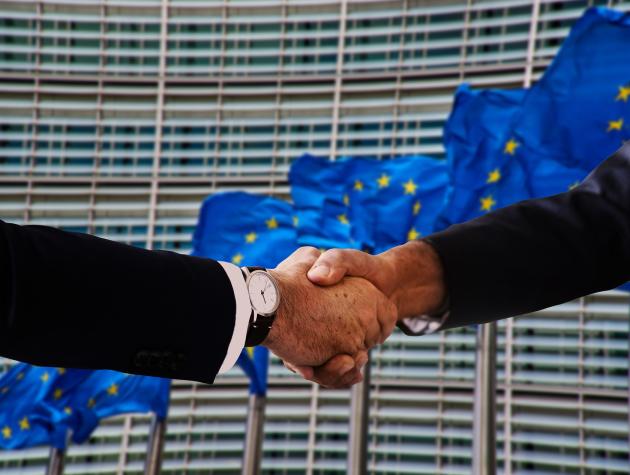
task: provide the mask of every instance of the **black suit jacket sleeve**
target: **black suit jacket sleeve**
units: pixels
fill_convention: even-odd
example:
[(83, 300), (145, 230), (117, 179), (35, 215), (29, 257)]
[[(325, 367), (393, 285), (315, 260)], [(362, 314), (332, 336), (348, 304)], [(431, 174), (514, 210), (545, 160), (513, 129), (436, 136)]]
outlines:
[(490, 321), (526, 313), (564, 302), (587, 294), (617, 287), (630, 279), (630, 145), (626, 145), (591, 173), (583, 183), (569, 192), (542, 199), (526, 201), (501, 209), (469, 222), (453, 226), (428, 238), (442, 260), (450, 303), (450, 315), (443, 329)]
[(223, 361), (234, 330), (236, 303), (231, 283), (221, 265), (215, 261), (160, 251), (148, 251), (83, 234), (70, 233), (43, 226), (17, 226), (0, 221), (0, 355), (39, 365), (82, 368), (111, 369), (132, 373), (185, 379), (211, 383)]

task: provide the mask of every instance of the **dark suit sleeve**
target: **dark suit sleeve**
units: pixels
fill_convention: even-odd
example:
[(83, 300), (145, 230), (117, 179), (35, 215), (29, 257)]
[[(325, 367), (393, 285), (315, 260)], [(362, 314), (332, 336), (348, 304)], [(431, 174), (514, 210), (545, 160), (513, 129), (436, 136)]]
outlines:
[(449, 328), (501, 319), (541, 309), (595, 292), (617, 287), (630, 279), (630, 145), (626, 145), (601, 165), (579, 186), (568, 192), (548, 198), (526, 201), (501, 209), (474, 220), (451, 227), (428, 238), (442, 260), (450, 303), (450, 316), (443, 328)]
[(0, 355), (39, 365), (81, 368), (113, 369), (131, 373), (186, 379), (211, 383), (223, 362), (234, 328), (236, 302), (231, 284), (221, 265), (215, 261), (160, 251), (148, 251), (83, 234), (70, 233), (43, 226), (17, 226), (0, 221)]

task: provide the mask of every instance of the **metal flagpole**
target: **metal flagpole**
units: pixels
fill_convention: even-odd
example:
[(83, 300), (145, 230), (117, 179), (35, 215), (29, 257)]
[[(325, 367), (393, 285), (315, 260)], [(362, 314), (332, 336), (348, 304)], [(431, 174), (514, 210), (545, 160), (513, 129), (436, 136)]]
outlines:
[(46, 475), (62, 475), (64, 470), (65, 458), (67, 448), (70, 443), (71, 437), (71, 431), (68, 430), (66, 436), (66, 448), (61, 448), (51, 447), (49, 453), (49, 460), (48, 465), (46, 471)]
[(496, 475), (496, 363), (497, 329), (496, 321), (477, 326), (475, 383), (474, 402), (473, 433), (473, 475)]
[(147, 453), (145, 461), (144, 475), (159, 475), (161, 468), (167, 423), (165, 418), (161, 418), (156, 414), (154, 414), (152, 419), (147, 449)]
[(349, 445), (347, 463), (347, 475), (365, 475), (367, 472), (367, 453), (369, 421), (370, 387), (370, 361), (369, 359), (363, 370), (363, 382), (352, 387), (351, 392), (351, 408), (349, 428)]
[(46, 471), (46, 475), (63, 475), (65, 456), (65, 449), (62, 449), (51, 447), (49, 454), (49, 460), (48, 465)]
[(246, 428), (245, 446), (242, 470), (242, 475), (258, 475), (260, 472), (262, 453), (263, 429), (266, 403), (266, 395), (252, 393), (249, 397), (248, 414)]
[(261, 473), (262, 455), (262, 448), (264, 437), (264, 424), (266, 401), (267, 373), (269, 356), (268, 351), (265, 347), (255, 347), (254, 352), (255, 380), (254, 378), (250, 385), (250, 392), (248, 404), (248, 410), (242, 468), (241, 475), (257, 475)]

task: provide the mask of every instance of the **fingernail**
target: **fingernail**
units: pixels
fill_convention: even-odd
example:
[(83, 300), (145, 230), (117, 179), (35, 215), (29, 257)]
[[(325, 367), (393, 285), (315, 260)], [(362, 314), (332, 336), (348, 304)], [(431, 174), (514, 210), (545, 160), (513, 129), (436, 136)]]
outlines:
[(324, 265), (318, 265), (313, 268), (308, 273), (309, 277), (318, 278), (325, 278), (329, 276), (330, 270), (328, 266)]
[(340, 369), (341, 374), (344, 374), (352, 370), (355, 366), (354, 362), (348, 362), (344, 364), (343, 364)]

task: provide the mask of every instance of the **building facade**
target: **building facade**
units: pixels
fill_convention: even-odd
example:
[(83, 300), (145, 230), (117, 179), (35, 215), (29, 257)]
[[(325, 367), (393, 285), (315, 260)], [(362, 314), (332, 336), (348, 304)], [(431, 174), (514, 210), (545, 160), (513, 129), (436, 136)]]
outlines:
[[(542, 0), (84, 0), (1, 0), (0, 5), (0, 218), (17, 223), (43, 224), (102, 236), (142, 247), (188, 252), (200, 202), (209, 193), (235, 189), (288, 197), (287, 169), (304, 152), (333, 157), (364, 155), (383, 157), (417, 153), (443, 157), (441, 133), (456, 86), (465, 81), (476, 87), (528, 87), (545, 70), (574, 21), (592, 4), (630, 10), (630, 1)], [(628, 474), (628, 298), (621, 292), (606, 292), (500, 324), (498, 462), (502, 474)], [(373, 352), (373, 381), (370, 418), (369, 474), (470, 474), (474, 334), (466, 328), (416, 339), (397, 334)], [(273, 360), (262, 469), (267, 474), (345, 474), (349, 391), (327, 391), (296, 379)], [(173, 474), (233, 474), (239, 472), (247, 397), (245, 379), (236, 369), (212, 386), (174, 382), (163, 472)], [(123, 474), (141, 472), (148, 431), (148, 417), (132, 416), (106, 420), (87, 444), (69, 450), (67, 474)], [(0, 472), (8, 474), (42, 474), (48, 450), (40, 449), (0, 453)]]

